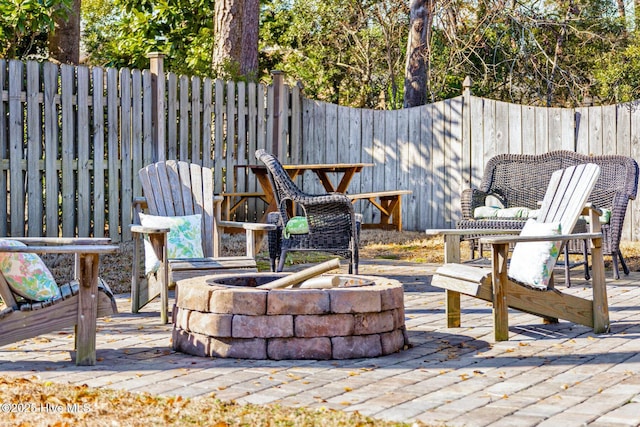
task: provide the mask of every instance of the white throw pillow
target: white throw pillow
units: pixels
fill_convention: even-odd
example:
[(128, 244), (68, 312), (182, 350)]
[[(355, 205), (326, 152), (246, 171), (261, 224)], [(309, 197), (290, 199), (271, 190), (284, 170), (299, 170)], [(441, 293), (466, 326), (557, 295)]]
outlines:
[[(39, 256), (34, 253), (20, 253), (0, 252), (0, 272), (1, 272), (12, 291), (26, 299), (33, 301), (44, 301), (56, 298), (61, 297), (60, 291), (50, 271)], [(20, 241), (5, 239), (0, 239), (0, 247), (25, 247), (26, 245)]]
[[(508, 270), (508, 276), (513, 279), (519, 282), (537, 289), (545, 290), (548, 286), (552, 270), (555, 265), (561, 246), (561, 242), (544, 241), (542, 242), (520, 242), (516, 244), (511, 258)], [(532, 219), (528, 219), (520, 235), (523, 236), (534, 236), (557, 235), (561, 235), (561, 226), (559, 222), (555, 223), (539, 223)]]
[[(169, 232), (167, 238), (167, 258), (172, 259), (203, 258), (201, 227), (201, 214), (171, 217), (169, 216), (156, 216), (139, 213), (141, 225), (146, 227), (169, 228)], [(148, 274), (152, 272), (156, 272), (160, 266), (160, 262), (155, 253), (148, 239), (145, 239), (145, 272)]]

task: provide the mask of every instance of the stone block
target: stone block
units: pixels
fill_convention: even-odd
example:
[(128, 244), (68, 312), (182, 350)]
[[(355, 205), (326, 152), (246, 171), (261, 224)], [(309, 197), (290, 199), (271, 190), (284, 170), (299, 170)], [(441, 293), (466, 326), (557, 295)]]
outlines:
[(309, 359), (326, 360), (331, 358), (332, 352), (332, 347), (330, 338), (324, 337), (318, 337), (316, 338), (276, 338), (268, 340), (267, 349), (267, 354), (269, 359), (279, 360), (288, 359)]
[(364, 335), (380, 333), (392, 331), (394, 328), (394, 320), (393, 311), (388, 311), (373, 313), (365, 313), (355, 314), (354, 335)]
[(357, 358), (376, 357), (382, 355), (382, 348), (380, 336), (376, 334), (374, 335), (369, 335), (338, 337), (331, 338), (333, 350), (333, 359), (346, 359)]
[(405, 345), (405, 336), (402, 330), (398, 329), (391, 332), (380, 334), (381, 343), (382, 347), (382, 354), (384, 355), (392, 353), (399, 351), (403, 349)]
[(245, 288), (220, 288), (213, 292), (210, 298), (210, 307), (209, 312), (221, 314), (260, 315), (266, 314), (266, 304), (268, 291)]
[(284, 337), (293, 337), (293, 316), (289, 315), (257, 316), (234, 315), (232, 322), (232, 337), (237, 338), (261, 338)]
[(299, 315), (294, 317), (294, 328), (296, 337), (325, 337), (351, 335), (354, 333), (354, 315), (350, 314), (331, 314), (327, 315)]
[(203, 313), (194, 311), (190, 314), (188, 322), (188, 330), (194, 332), (213, 337), (231, 337), (232, 323), (233, 315), (227, 314)]
[(350, 313), (373, 312), (381, 312), (381, 295), (379, 289), (376, 289), (376, 286), (369, 287), (349, 288), (336, 288), (329, 290), (331, 307), (331, 313)]
[(404, 306), (404, 291), (402, 285), (391, 286), (381, 291), (381, 311), (403, 308)]
[(175, 308), (173, 315), (173, 322), (175, 327), (181, 329), (189, 331), (188, 325), (188, 321), (191, 310), (186, 309), (182, 308)]
[(247, 339), (225, 338), (210, 338), (211, 345), (210, 356), (215, 357), (231, 358), (254, 359), (262, 360), (267, 358), (267, 340), (263, 339)]
[(203, 312), (209, 312), (209, 302), (210, 296), (215, 288), (204, 283), (200, 283), (192, 279), (178, 281), (176, 285), (177, 290), (176, 295), (176, 304), (179, 308), (183, 308)]
[(405, 311), (404, 307), (403, 307), (392, 310), (394, 321), (394, 329), (396, 329), (401, 328), (405, 326)]
[(201, 357), (209, 356), (210, 352), (210, 338), (204, 335), (189, 332), (174, 327), (172, 335), (172, 346), (173, 350)]
[(328, 292), (321, 290), (288, 290), (272, 290), (268, 293), (267, 302), (267, 314), (271, 315), (286, 314), (290, 314), (294, 315), (301, 314), (324, 314), (330, 312), (330, 301)]

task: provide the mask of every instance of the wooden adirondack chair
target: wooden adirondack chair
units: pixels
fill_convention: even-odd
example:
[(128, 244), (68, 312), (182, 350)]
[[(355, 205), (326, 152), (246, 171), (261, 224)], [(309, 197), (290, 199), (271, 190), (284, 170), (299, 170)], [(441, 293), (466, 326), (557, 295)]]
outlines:
[[(178, 259), (169, 259), (167, 255), (167, 236), (169, 228), (132, 225), (131, 230), (134, 236), (134, 250), (132, 274), (132, 312), (136, 313), (150, 301), (159, 296), (161, 297), (161, 319), (164, 324), (168, 321), (168, 289), (178, 280), (224, 270), (225, 273), (237, 269), (257, 271), (255, 256), (256, 233), (270, 230), (276, 227), (266, 224), (220, 221), (220, 203), (223, 198), (214, 196), (213, 173), (211, 169), (181, 161), (169, 160), (149, 165), (141, 169), (138, 174), (145, 198), (134, 201), (138, 217), (139, 211), (146, 207), (150, 215), (165, 217), (178, 217), (197, 214), (201, 214), (201, 230), (202, 258)], [(240, 228), (246, 231), (246, 256), (223, 257), (219, 256), (220, 235), (219, 230), (225, 228)], [(157, 272), (149, 274), (143, 279), (139, 273), (140, 259), (140, 243), (142, 235), (146, 235), (161, 265)]]
[[(597, 333), (609, 331), (609, 320), (602, 246), (602, 236), (599, 219), (600, 211), (587, 206), (590, 217), (591, 233), (536, 236), (495, 236), (482, 238), (480, 242), (491, 245), (491, 269), (456, 263), (448, 263), (437, 269), (432, 281), (433, 285), (447, 290), (447, 321), (449, 327), (460, 327), (460, 293), (470, 295), (493, 303), (495, 341), (508, 340), (508, 307), (513, 308), (541, 316), (550, 321), (563, 319), (590, 327)], [(531, 254), (528, 250), (516, 252), (518, 245), (529, 242), (554, 241), (566, 242), (575, 238), (586, 239), (591, 242), (593, 299), (588, 300), (553, 289), (553, 275), (547, 288), (543, 290), (533, 288), (513, 280), (508, 274), (507, 260), (510, 243), (516, 243), (514, 255), (523, 257), (524, 262), (531, 262)], [(599, 175), (599, 166), (592, 164), (584, 164), (557, 171), (553, 174), (544, 198), (537, 223), (560, 223), (561, 230), (572, 230), (585, 205)], [(453, 259), (460, 256), (449, 249), (449, 254), (454, 253)], [(512, 256), (511, 267), (517, 260)], [(558, 254), (551, 260), (554, 264)], [(553, 271), (553, 263), (548, 270)], [(461, 233), (466, 230), (454, 230)]]
[(117, 314), (117, 308), (111, 290), (98, 279), (99, 255), (116, 251), (118, 246), (108, 245), (109, 239), (97, 238), (14, 238), (28, 246), (1, 246), (0, 252), (25, 253), (67, 253), (75, 255), (76, 278), (73, 282), (59, 286), (60, 296), (44, 302), (27, 301), (13, 291), (2, 273), (0, 273), (0, 296), (5, 304), (0, 306), (0, 346), (70, 327), (76, 326), (76, 355), (75, 360), (77, 365), (94, 365), (96, 361), (96, 318)]

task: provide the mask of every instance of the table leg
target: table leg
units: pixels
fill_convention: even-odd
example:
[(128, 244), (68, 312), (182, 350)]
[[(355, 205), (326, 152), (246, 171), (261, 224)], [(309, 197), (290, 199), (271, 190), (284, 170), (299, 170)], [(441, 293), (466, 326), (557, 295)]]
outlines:
[(80, 255), (80, 260), (78, 316), (76, 332), (76, 365), (81, 366), (93, 366), (96, 362), (96, 342), (98, 287), (99, 254), (86, 253)]
[[(461, 314), (460, 293), (452, 290), (446, 290), (446, 307), (447, 327), (452, 328), (461, 326)], [(460, 263), (460, 235), (444, 235), (444, 263)]]

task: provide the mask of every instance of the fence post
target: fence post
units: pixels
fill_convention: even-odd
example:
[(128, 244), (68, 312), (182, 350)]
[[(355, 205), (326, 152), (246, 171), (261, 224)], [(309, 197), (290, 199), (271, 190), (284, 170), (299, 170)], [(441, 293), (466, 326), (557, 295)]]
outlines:
[(284, 75), (282, 71), (278, 70), (272, 70), (271, 72), (273, 85), (274, 103), (273, 122), (272, 145), (272, 153), (284, 162), (287, 157), (287, 153), (284, 135), (286, 128), (284, 120), (287, 120), (286, 101), (286, 96), (284, 88)]
[(473, 175), (471, 132), (471, 108), (470, 104), (471, 98), (471, 91), (472, 81), (470, 76), (466, 76), (463, 82), (463, 91), (462, 132), (462, 169), (462, 180), (465, 188), (471, 188)]
[(157, 161), (162, 161), (166, 160), (165, 132), (165, 99), (164, 95), (165, 89), (164, 66), (163, 62), (165, 55), (159, 52), (150, 52), (147, 56), (150, 60), (150, 70), (152, 77), (152, 92), (153, 140), (153, 158)]

